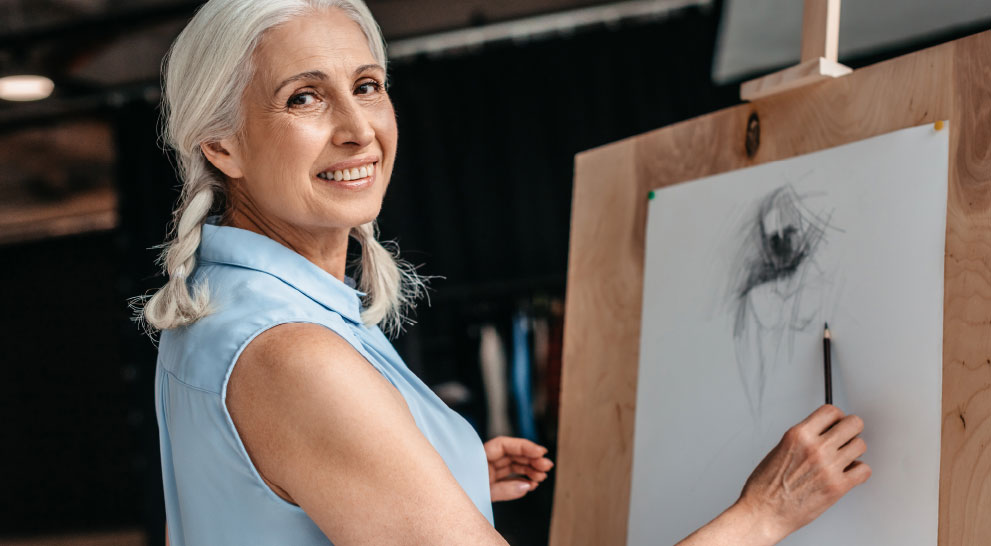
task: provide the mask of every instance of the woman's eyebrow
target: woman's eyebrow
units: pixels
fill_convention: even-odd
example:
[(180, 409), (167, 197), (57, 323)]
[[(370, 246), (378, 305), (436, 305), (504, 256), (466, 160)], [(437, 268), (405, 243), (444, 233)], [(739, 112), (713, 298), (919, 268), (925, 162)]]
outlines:
[(295, 81), (306, 79), (315, 79), (323, 81), (329, 79), (326, 73), (319, 70), (311, 70), (294, 75), (284, 80), (278, 85), (273, 94), (277, 94), (283, 87)]
[(372, 70), (376, 69), (380, 71), (385, 72), (381, 65), (374, 63), (372, 64), (368, 64), (362, 65), (356, 68), (353, 73), (351, 77), (355, 77), (359, 74), (367, 70)]
[[(277, 94), (283, 87), (293, 82), (306, 79), (315, 79), (325, 81), (330, 77), (324, 72), (320, 70), (311, 70), (297, 74), (286, 79), (281, 82), (274, 91), (273, 94)], [(384, 72), (384, 69), (378, 64), (373, 63), (359, 66), (353, 71), (352, 78), (367, 70), (377, 69)]]

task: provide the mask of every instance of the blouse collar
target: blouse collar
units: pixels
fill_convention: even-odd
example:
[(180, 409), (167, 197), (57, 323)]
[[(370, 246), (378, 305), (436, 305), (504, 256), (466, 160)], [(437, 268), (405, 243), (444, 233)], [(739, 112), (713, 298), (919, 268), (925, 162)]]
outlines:
[(294, 251), (263, 235), (235, 227), (216, 225), (216, 217), (210, 217), (202, 227), (202, 235), (199, 251), (199, 260), (249, 269), (265, 273), (277, 278), (323, 306), (338, 313), (353, 323), (360, 324), (361, 298), (367, 294), (356, 289), (354, 280), (346, 275), (343, 282)]

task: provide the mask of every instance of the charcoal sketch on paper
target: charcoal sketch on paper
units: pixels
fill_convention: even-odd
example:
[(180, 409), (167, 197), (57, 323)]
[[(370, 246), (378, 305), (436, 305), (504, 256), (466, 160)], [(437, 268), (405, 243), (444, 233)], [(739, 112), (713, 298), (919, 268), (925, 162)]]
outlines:
[(647, 206), (641, 327), (626, 546), (676, 544), (736, 501), (749, 475), (789, 429), (824, 403), (823, 323), (828, 322), (832, 335), (832, 388), (836, 407), (861, 417), (866, 425), (861, 436), (869, 447), (862, 460), (875, 470), (874, 475), (816, 519), (782, 541), (781, 546), (872, 545), (931, 546), (937, 542), (942, 410), (941, 403), (944, 272), (950, 133), (926, 124), (814, 152), (658, 188)]
[(753, 417), (760, 418), (768, 376), (780, 365), (786, 365), (793, 357), (794, 333), (819, 326), (821, 293), (830, 280), (817, 258), (817, 252), (826, 242), (827, 231), (834, 231), (829, 222), (830, 215), (811, 210), (805, 201), (810, 196), (799, 194), (792, 185), (787, 184), (773, 190), (761, 198), (741, 226), (738, 253), (733, 263), (729, 289), (729, 303), (732, 308), (735, 355), (744, 391)]

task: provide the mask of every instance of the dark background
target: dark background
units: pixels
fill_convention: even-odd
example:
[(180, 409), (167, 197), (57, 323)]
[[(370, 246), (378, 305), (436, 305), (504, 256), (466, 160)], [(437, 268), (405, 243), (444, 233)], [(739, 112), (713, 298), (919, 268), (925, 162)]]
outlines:
[[(406, 260), (422, 265), (421, 274), (444, 276), (432, 282), (431, 306), (420, 305), (414, 325), (394, 342), (410, 367), (430, 386), (454, 379), (477, 388), (477, 333), (470, 326), (484, 320), (506, 322), (517, 301), (564, 297), (574, 153), (736, 103), (738, 85), (716, 86), (709, 80), (721, 1), (710, 6), (679, 9), (661, 18), (587, 27), (566, 35), (490, 43), (470, 51), (406, 58), (390, 65), (390, 92), (397, 111), (400, 137), (396, 166), (380, 219), (382, 239), (396, 239)], [(0, 317), (4, 378), (0, 383), (0, 441), (6, 490), (0, 509), (0, 537), (121, 529), (145, 529), (151, 544), (159, 544), (164, 526), (157, 434), (152, 397), (155, 347), (131, 321), (127, 299), (163, 284), (154, 263), (178, 189), (172, 165), (157, 141), (158, 96), (147, 91), (156, 80), (103, 86), (77, 84), (59, 98), (58, 109), (0, 112), (0, 136), (79, 117), (105, 120), (113, 133), (113, 185), (118, 199), (116, 228), (0, 244), (0, 278), (5, 304)], [(553, 471), (550, 480), (522, 501), (496, 504), (496, 526), (513, 545), (546, 544), (553, 490)], [(57, 22), (73, 36), (97, 35), (124, 23), (109, 17)], [(43, 29), (0, 38), (0, 48), (25, 48), (55, 39)], [(164, 20), (189, 18), (196, 3), (181, 3), (144, 14)], [(846, 62), (857, 67), (927, 44), (919, 44)], [(483, 424), (477, 404), (459, 408)], [(554, 458), (555, 437), (540, 437)]]

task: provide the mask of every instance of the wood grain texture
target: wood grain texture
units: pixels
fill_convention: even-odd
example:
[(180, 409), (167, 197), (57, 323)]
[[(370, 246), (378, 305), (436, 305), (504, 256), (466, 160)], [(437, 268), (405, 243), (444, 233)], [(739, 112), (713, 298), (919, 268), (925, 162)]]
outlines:
[(954, 92), (951, 131), (945, 267), (943, 373), (943, 417), (941, 446), (939, 546), (991, 544), (991, 432), (991, 57), (991, 41), (984, 34), (958, 41), (955, 50), (953, 81)]
[[(729, 108), (577, 154), (574, 187), (557, 476), (550, 542), (554, 546), (625, 545), (629, 505), (642, 297), (647, 190), (823, 149), (938, 120), (950, 119), (950, 175), (945, 272), (943, 415), (940, 497), (940, 546), (991, 544), (991, 454), (986, 449), (991, 439), (991, 169), (991, 31), (854, 71), (851, 75)], [(761, 125), (760, 145), (751, 158), (744, 149), (747, 120), (755, 112)]]
[[(560, 439), (557, 468), (568, 467), (566, 474), (559, 473), (555, 499), (551, 535), (554, 544), (614, 544), (614, 537), (625, 536), (626, 516), (611, 506), (603, 519), (603, 507), (595, 498), (628, 501), (637, 367), (628, 364), (638, 362), (640, 312), (642, 287), (646, 188), (639, 186), (634, 168), (633, 147), (622, 142), (576, 158), (576, 179), (574, 190), (565, 328), (564, 362), (572, 363), (562, 369)], [(595, 522), (595, 525), (572, 525), (573, 522)]]

